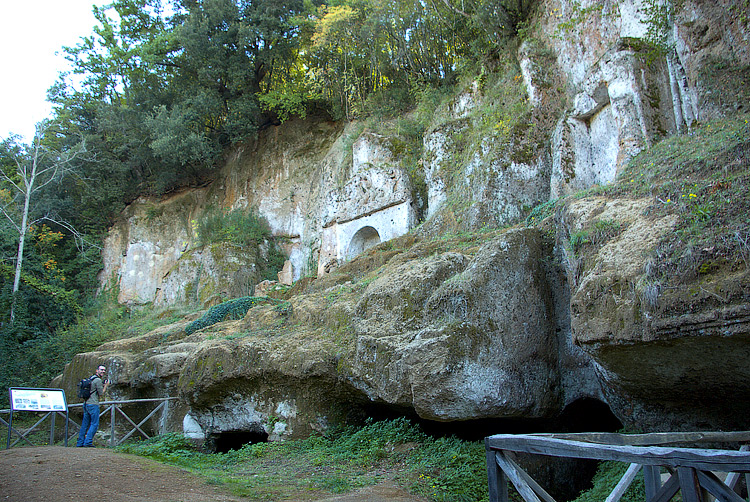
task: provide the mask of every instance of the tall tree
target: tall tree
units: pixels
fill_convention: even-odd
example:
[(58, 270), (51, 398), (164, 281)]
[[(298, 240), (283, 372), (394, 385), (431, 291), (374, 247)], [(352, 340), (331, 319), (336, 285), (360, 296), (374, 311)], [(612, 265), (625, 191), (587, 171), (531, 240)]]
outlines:
[(294, 19), (302, 10), (302, 0), (184, 0), (181, 6), (185, 13), (182, 21), (172, 35), (173, 49), (163, 63), (177, 69), (170, 83), (171, 102), (157, 108), (148, 124), (153, 136), (152, 148), (161, 156), (184, 162), (185, 151), (196, 158), (212, 160), (224, 147), (252, 136), (263, 121), (257, 95), (263, 91), (262, 83), (293, 62), (298, 39), (298, 28)]
[(99, 23), (92, 35), (83, 38), (76, 46), (64, 48), (79, 83), (74, 86), (64, 73), (49, 93), (49, 99), (55, 106), (56, 115), (69, 131), (82, 134), (102, 162), (85, 166), (87, 176), (95, 181), (81, 196), (96, 204), (100, 214), (111, 214), (142, 193), (161, 193), (174, 187), (175, 172), (183, 166), (171, 164), (158, 157), (150, 146), (153, 139), (146, 123), (156, 107), (172, 102), (169, 87), (177, 68), (164, 62), (173, 48), (172, 31), (175, 23), (181, 22), (181, 15), (168, 0), (114, 0), (110, 4), (94, 8), (94, 14)]
[(13, 297), (9, 319), (13, 324), (17, 295), (20, 284), (24, 254), (25, 240), (31, 226), (42, 219), (52, 219), (50, 214), (35, 215), (33, 206), (37, 196), (44, 188), (69, 174), (73, 167), (73, 160), (85, 152), (85, 144), (79, 142), (74, 148), (59, 150), (49, 146), (55, 142), (48, 137), (54, 135), (55, 131), (51, 122), (43, 122), (37, 126), (35, 136), (30, 147), (20, 144), (17, 137), (12, 137), (3, 141), (0, 151), (4, 159), (0, 167), (0, 178), (4, 183), (4, 188), (10, 192), (0, 210), (18, 234), (15, 270), (12, 292)]
[(258, 94), (266, 91), (262, 85), (294, 65), (298, 34), (295, 17), (302, 9), (302, 0), (114, 0), (112, 4), (94, 11), (101, 25), (76, 47), (66, 49), (77, 73), (85, 75), (83, 90), (77, 91), (61, 82), (52, 92), (58, 111), (88, 135), (91, 144), (99, 147), (110, 166), (121, 165), (120, 176), (131, 177), (136, 181), (122, 186), (138, 186), (142, 192), (163, 193), (178, 187), (204, 181), (218, 165), (223, 149), (232, 144), (252, 137), (265, 120), (258, 101)]

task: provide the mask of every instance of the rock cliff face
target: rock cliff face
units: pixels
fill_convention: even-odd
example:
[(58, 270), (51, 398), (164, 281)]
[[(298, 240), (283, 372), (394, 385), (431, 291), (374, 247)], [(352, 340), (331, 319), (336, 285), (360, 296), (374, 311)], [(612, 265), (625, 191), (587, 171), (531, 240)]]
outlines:
[[(747, 410), (729, 413), (721, 404), (750, 393), (747, 359), (750, 315), (747, 267), (730, 265), (708, 294), (701, 285), (690, 302), (677, 291), (661, 291), (657, 310), (647, 293), (648, 255), (676, 227), (675, 215), (652, 213), (653, 198), (584, 197), (567, 201), (544, 230), (521, 228), (477, 234), (469, 242), (435, 237), (446, 229), (473, 230), (515, 223), (533, 206), (592, 186), (613, 183), (628, 161), (659, 139), (747, 106), (747, 91), (723, 93), (725, 62), (747, 67), (750, 57), (746, 2), (684, 0), (661, 35), (662, 46), (654, 47), (650, 2), (544, 0), (518, 52), (516, 63), (537, 132), (481, 137), (468, 152), (462, 138), (473, 131), (486, 98), (478, 81), (457, 96), (425, 134), (422, 159), (427, 200), (421, 199), (390, 138), (361, 130), (359, 124), (342, 125), (311, 119), (269, 128), (253, 143), (237, 148), (214, 184), (159, 201), (139, 200), (127, 209), (105, 243), (102, 287), (118, 286), (122, 303), (209, 306), (224, 298), (250, 295), (260, 280), (256, 265), (264, 250), (198, 246), (193, 224), (209, 207), (258, 210), (283, 245), (294, 280), (315, 274), (317, 281), (300, 280), (285, 303), (255, 306), (243, 320), (223, 323), (188, 336), (185, 321), (133, 339), (112, 342), (74, 359), (58, 382), (69, 389), (96, 360), (108, 359), (117, 397), (180, 395), (171, 422), (208, 436), (243, 431), (274, 437), (308, 434), (352, 413), (391, 410), (435, 421), (526, 420), (547, 428), (597, 426), (595, 418), (569, 414), (586, 402), (604, 402), (621, 423), (648, 430), (749, 427)], [(583, 262), (565, 243), (572, 233), (603, 221), (618, 221), (618, 232)]]
[(749, 378), (743, 363), (750, 349), (747, 342), (750, 334), (750, 279), (747, 267), (723, 266), (691, 282), (690, 286), (660, 292), (658, 310), (647, 286), (643, 287), (648, 267), (638, 250), (653, 249), (660, 237), (674, 227), (675, 219), (673, 215), (662, 218), (643, 218), (650, 201), (609, 201), (593, 198), (575, 202), (566, 208), (566, 217), (579, 224), (594, 221), (602, 221), (614, 216), (627, 225), (625, 230), (597, 251), (592, 268), (571, 279), (571, 301), (573, 342), (592, 355), (609, 405), (623, 422), (635, 424), (659, 424), (659, 428), (678, 430), (688, 425), (696, 429), (735, 429), (747, 427), (745, 404), (737, 402), (729, 412), (726, 405), (747, 394)]

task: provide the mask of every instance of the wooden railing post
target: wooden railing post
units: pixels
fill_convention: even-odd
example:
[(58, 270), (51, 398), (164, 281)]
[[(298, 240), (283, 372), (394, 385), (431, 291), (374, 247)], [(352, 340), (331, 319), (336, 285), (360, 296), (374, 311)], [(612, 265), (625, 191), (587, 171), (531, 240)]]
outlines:
[(645, 491), (645, 498), (646, 502), (650, 502), (654, 500), (656, 494), (659, 490), (661, 486), (661, 480), (660, 469), (658, 466), (648, 465), (644, 465), (643, 468)]
[(678, 473), (683, 502), (703, 502), (703, 498), (695, 469), (690, 467), (678, 467), (677, 470)]
[(112, 404), (110, 407), (110, 422), (111, 420), (110, 429), (111, 433), (110, 442), (110, 446), (113, 447), (116, 445), (115, 434), (115, 418), (116, 414), (115, 412), (116, 404)]
[(168, 417), (169, 407), (169, 400), (162, 403), (163, 408), (160, 420), (159, 433), (163, 435), (166, 431)]
[(489, 489), (489, 502), (508, 502), (508, 496), (507, 477), (496, 461), (496, 452), (487, 448), (486, 453), (487, 469)]

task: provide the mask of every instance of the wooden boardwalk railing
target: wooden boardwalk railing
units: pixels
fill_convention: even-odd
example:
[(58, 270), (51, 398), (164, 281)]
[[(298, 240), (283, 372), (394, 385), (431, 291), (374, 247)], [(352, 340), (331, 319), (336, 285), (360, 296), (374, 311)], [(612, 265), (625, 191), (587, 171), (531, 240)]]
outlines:
[[(709, 494), (721, 501), (740, 502), (745, 500), (736, 493), (735, 489), (742, 474), (746, 475), (746, 484), (750, 487), (750, 453), (745, 445), (740, 450), (710, 449), (691, 447), (675, 447), (674, 444), (729, 443), (745, 443), (750, 441), (750, 431), (729, 433), (713, 432), (640, 434), (634, 435), (604, 433), (496, 435), (485, 438), (490, 502), (509, 502), (507, 482), (511, 481), (526, 502), (556, 502), (553, 498), (515, 462), (515, 453), (523, 453), (572, 458), (619, 461), (630, 463), (630, 467), (604, 502), (618, 502), (641, 469), (644, 474), (646, 502), (668, 502), (680, 491), (684, 502), (703, 502), (709, 499)], [(662, 485), (662, 468), (669, 477)], [(721, 477), (716, 473), (730, 473)]]
[[(161, 410), (162, 414), (162, 422), (158, 428), (157, 433), (165, 433), (165, 424), (163, 419), (168, 413), (169, 402), (178, 399), (173, 397), (166, 398), (139, 399), (131, 400), (109, 401), (100, 402), (100, 431), (102, 420), (109, 416), (110, 437), (109, 446), (117, 446), (137, 432), (147, 439), (151, 437), (143, 430), (144, 424)], [(0, 424), (9, 427), (7, 448), (13, 447), (23, 440), (31, 446), (37, 446), (30, 440), (29, 435), (43, 422), (50, 416), (50, 444), (54, 444), (55, 416), (59, 415), (66, 419), (64, 444), (68, 447), (68, 441), (76, 437), (80, 428), (80, 424), (71, 419), (67, 414), (59, 412), (46, 412), (32, 427), (24, 431), (19, 431), (8, 422), (0, 418)], [(144, 418), (137, 423), (124, 411), (123, 407), (151, 403), (156, 403), (155, 408)], [(119, 438), (116, 437), (116, 425), (118, 415), (133, 428)], [(68, 404), (68, 409), (82, 408), (82, 403)], [(11, 432), (18, 437), (11, 445), (10, 441)], [(0, 413), (10, 411), (0, 409)]]

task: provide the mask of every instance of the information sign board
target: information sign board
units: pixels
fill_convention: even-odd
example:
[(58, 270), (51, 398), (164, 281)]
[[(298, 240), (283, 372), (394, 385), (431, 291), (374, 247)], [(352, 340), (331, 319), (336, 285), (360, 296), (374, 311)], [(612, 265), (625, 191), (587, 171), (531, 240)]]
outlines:
[(15, 411), (59, 412), (67, 412), (67, 405), (64, 390), (60, 389), (11, 388), (9, 388), (11, 409)]

